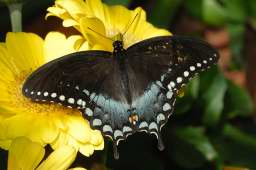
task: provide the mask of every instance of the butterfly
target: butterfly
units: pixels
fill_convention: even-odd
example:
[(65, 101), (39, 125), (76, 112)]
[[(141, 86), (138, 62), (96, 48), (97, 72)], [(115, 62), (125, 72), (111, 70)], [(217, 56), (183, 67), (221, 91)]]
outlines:
[(79, 109), (84, 117), (89, 120), (92, 128), (100, 130), (103, 135), (110, 137), (113, 141), (115, 159), (119, 157), (117, 147), (120, 141), (125, 139), (136, 132), (144, 131), (157, 136), (159, 149), (163, 151), (164, 147), (161, 135), (161, 128), (167, 123), (169, 116), (173, 113), (175, 101), (178, 94), (178, 90), (187, 84), (192, 77), (216, 64), (219, 58), (218, 52), (206, 42), (197, 39), (174, 35), (172, 36), (159, 36), (141, 41), (125, 49), (121, 40), (117, 40), (113, 42), (113, 52), (96, 50), (92, 50), (72, 53), (54, 60), (40, 67), (28, 77), (23, 86), (22, 90), (24, 95), (34, 101), (52, 102), (61, 104), (68, 107)]

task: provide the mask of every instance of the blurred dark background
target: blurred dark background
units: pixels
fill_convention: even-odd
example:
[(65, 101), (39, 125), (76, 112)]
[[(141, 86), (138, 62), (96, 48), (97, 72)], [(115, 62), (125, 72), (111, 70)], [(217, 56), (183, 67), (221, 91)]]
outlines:
[[(82, 166), (92, 170), (112, 169), (117, 170), (156, 170), (221, 170), (226, 166), (245, 168), (256, 170), (256, 123), (254, 106), (256, 102), (256, 7), (256, 0), (156, 0), (104, 0), (108, 4), (122, 4), (132, 9), (138, 6), (143, 7), (147, 12), (148, 20), (158, 27), (166, 28), (174, 34), (178, 34), (202, 38), (210, 43), (219, 50), (221, 57), (218, 66), (203, 74), (193, 79), (185, 90), (185, 96), (178, 99), (175, 111), (162, 131), (164, 142), (167, 148), (161, 152), (157, 150), (157, 141), (154, 136), (141, 133), (129, 137), (127, 141), (121, 143), (119, 147), (120, 151), (120, 160), (114, 160), (112, 153), (112, 144), (107, 138), (104, 151), (97, 151), (90, 159), (79, 155), (73, 166)], [(54, 0), (26, 0), (23, 9), (23, 31), (36, 33), (43, 37), (50, 31), (60, 31), (68, 35), (79, 33), (72, 29), (62, 27), (61, 20), (51, 16), (45, 21), (46, 8), (54, 4)], [(11, 26), (7, 7), (1, 4), (0, 9), (0, 40), (4, 42), (6, 33), (11, 30)], [(1, 149), (0, 156), (0, 165), (5, 170), (7, 153)], [(51, 151), (49, 146), (47, 151)]]

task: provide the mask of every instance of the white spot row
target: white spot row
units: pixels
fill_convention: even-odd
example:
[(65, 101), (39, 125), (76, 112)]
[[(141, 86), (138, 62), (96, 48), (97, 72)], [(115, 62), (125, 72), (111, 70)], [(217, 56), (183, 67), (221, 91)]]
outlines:
[[(154, 130), (158, 131), (158, 126), (156, 122), (152, 122), (148, 125), (149, 124), (145, 121), (144, 121), (140, 123), (139, 128), (139, 129), (144, 130), (142, 129), (148, 128), (150, 130)], [(159, 119), (160, 122), (160, 118), (161, 119), (164, 117), (161, 116), (157, 118)], [(165, 116), (164, 118), (165, 119)]]
[[(31, 95), (36, 94), (38, 95), (36, 96), (39, 96), (43, 94), (44, 97), (48, 97), (49, 96), (54, 99), (54, 98), (59, 97), (57, 98), (62, 102), (63, 102), (67, 99), (66, 98), (64, 95), (60, 95), (58, 96), (57, 93), (53, 92), (55, 93), (50, 93), (46, 91), (44, 92), (39, 91), (35, 93), (36, 92), (32, 91), (30, 93)], [(86, 102), (81, 99), (78, 99), (77, 102), (74, 98), (70, 97), (72, 98), (68, 98), (67, 101), (69, 104), (73, 104), (74, 105), (75, 103), (80, 106), (82, 106), (82, 108), (85, 108)], [(25, 89), (25, 92), (27, 93), (30, 91), (27, 89)], [(39, 101), (39, 99), (34, 99), (37, 101)], [(43, 99), (40, 101), (45, 101), (47, 100), (43, 100)], [(49, 101), (53, 103), (55, 101)], [(71, 107), (70, 105), (69, 107)]]
[[(127, 135), (128, 135), (132, 133), (132, 131), (133, 131), (131, 127), (127, 126), (124, 126), (122, 130), (122, 131), (118, 129), (113, 132), (113, 130), (111, 126), (109, 125), (104, 125), (102, 129), (102, 130), (104, 133), (108, 133), (108, 132), (113, 134), (115, 140), (116, 139), (119, 137), (123, 137), (125, 133)], [(93, 126), (101, 126), (102, 122), (100, 119), (94, 119), (93, 122)]]
[[(113, 128), (109, 125), (105, 124), (102, 128), (103, 133), (109, 133), (113, 134), (114, 139), (125, 136), (124, 135), (124, 133), (127, 137), (130, 134), (132, 134), (133, 130), (132, 128), (128, 126), (124, 126), (122, 130), (118, 129), (117, 130), (113, 130)], [(146, 127), (147, 128), (152, 132), (150, 133), (155, 133), (156, 135), (158, 134), (154, 131), (158, 131), (158, 125), (156, 124), (159, 123), (161, 121), (165, 120), (165, 117), (163, 113), (160, 113), (157, 117), (157, 123), (156, 122), (152, 122), (149, 124), (145, 121), (141, 122), (139, 126), (139, 129), (142, 131), (144, 131)], [(99, 119), (95, 119), (92, 121), (92, 125), (95, 126), (100, 126), (102, 125), (102, 121)]]
[[(183, 82), (183, 80), (184, 82), (183, 77), (177, 77), (176, 82), (176, 84), (174, 81), (170, 81), (170, 83), (168, 85), (169, 90), (173, 90), (171, 89), (175, 88), (177, 82), (178, 84)], [(183, 72), (183, 76), (186, 78), (189, 77), (190, 73), (189, 71), (193, 72), (194, 70), (195, 72), (196, 68), (195, 66), (191, 66), (190, 65), (189, 70), (190, 71), (186, 70)], [(197, 63), (196, 65), (198, 68), (202, 67), (202, 64), (201, 63)], [(203, 63), (207, 63), (207, 61), (205, 60), (203, 60)]]

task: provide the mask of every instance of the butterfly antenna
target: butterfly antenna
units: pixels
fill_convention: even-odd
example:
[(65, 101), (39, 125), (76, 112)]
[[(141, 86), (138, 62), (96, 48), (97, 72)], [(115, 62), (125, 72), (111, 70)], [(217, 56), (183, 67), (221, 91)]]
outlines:
[(134, 22), (136, 18), (137, 18), (139, 14), (142, 10), (141, 8), (140, 11), (136, 14), (131, 23), (128, 24), (125, 31), (124, 30), (123, 37), (125, 35), (131, 26)]
[(102, 34), (98, 32), (97, 32), (89, 27), (87, 27), (88, 29), (97, 34), (106, 39), (110, 40), (114, 42), (114, 40), (110, 38), (109, 38)]

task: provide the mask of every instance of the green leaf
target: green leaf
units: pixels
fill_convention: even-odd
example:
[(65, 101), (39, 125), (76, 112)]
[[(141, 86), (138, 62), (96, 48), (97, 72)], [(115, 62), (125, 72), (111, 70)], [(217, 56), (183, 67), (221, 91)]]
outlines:
[(182, 167), (190, 169), (201, 167), (202, 167), (205, 162), (208, 161), (212, 161), (218, 157), (217, 153), (208, 139), (205, 135), (204, 133), (204, 129), (203, 128), (191, 127), (186, 127), (184, 128), (180, 128), (176, 129), (175, 133), (176, 137), (175, 136), (176, 141), (175, 146), (172, 151), (170, 151), (172, 158), (173, 159)]
[[(226, 165), (230, 165), (240, 167), (244, 167), (249, 168), (252, 170), (256, 169), (256, 165), (255, 158), (256, 150), (255, 146), (256, 142), (256, 138), (255, 134), (254, 136), (244, 132), (237, 128), (229, 124), (226, 124), (220, 134), (216, 134), (211, 136), (211, 140), (215, 148), (219, 154), (220, 160)], [(255, 125), (250, 127), (255, 128)]]
[(184, 1), (184, 4), (190, 14), (197, 18), (202, 19), (202, 6), (203, 0), (188, 0)]
[(243, 0), (222, 0), (222, 2), (225, 7), (226, 13), (228, 14), (227, 17), (230, 23), (231, 22), (237, 22), (244, 23), (246, 20), (247, 15), (246, 2)]
[(256, 17), (256, 1), (254, 0), (247, 0), (247, 8), (249, 11), (249, 16)]
[(242, 52), (244, 45), (245, 26), (244, 24), (230, 24), (232, 23), (228, 24), (228, 30), (230, 37), (230, 46), (232, 53), (233, 56), (232, 57), (233, 60), (232, 61), (234, 65), (235, 68), (241, 68), (244, 62), (242, 54)]
[(186, 94), (186, 93), (185, 91), (185, 96), (181, 98), (177, 98), (177, 100), (175, 106), (175, 112), (174, 116), (178, 115), (176, 116), (182, 115), (188, 113), (188, 112), (192, 105), (192, 101), (191, 97)]
[(178, 97), (175, 108), (175, 115), (182, 115), (189, 112), (189, 108), (190, 110), (193, 104), (193, 100), (194, 100), (198, 97), (199, 91), (200, 81), (199, 76), (195, 76), (190, 82), (184, 92), (185, 95), (184, 96), (180, 98)]
[(201, 77), (197, 76), (193, 78), (188, 85), (187, 91), (185, 91), (185, 95), (187, 93), (189, 95), (193, 98), (195, 99), (197, 98), (199, 94), (200, 82), (200, 78)]
[(250, 135), (245, 133), (239, 129), (229, 124), (226, 124), (224, 127), (223, 131), (223, 135), (231, 139), (240, 143), (241, 144), (251, 147), (251, 149), (255, 150), (255, 154), (256, 152), (256, 135)]
[(157, 0), (159, 1), (155, 1), (154, 7), (149, 16), (149, 21), (156, 25), (160, 27), (168, 28), (171, 21), (178, 8), (181, 4), (182, 0)]
[(119, 5), (128, 6), (131, 2), (131, 0), (120, 0), (122, 1), (118, 0), (105, 0), (103, 1), (109, 5)]
[(231, 118), (238, 116), (251, 116), (253, 111), (253, 103), (251, 98), (246, 90), (236, 85), (230, 81), (228, 82), (228, 86), (227, 93), (225, 99), (225, 112), (228, 117)]
[(216, 71), (215, 69), (215, 73), (214, 77), (211, 77), (212, 81), (207, 83), (208, 88), (202, 93), (204, 93), (203, 96), (204, 103), (205, 109), (204, 107), (203, 123), (207, 126), (212, 127), (217, 125), (220, 119), (224, 106), (224, 99), (225, 93), (227, 89), (227, 83), (225, 78), (221, 72), (217, 69)]
[(207, 23), (211, 25), (217, 26), (221, 26), (221, 25), (225, 24), (227, 17), (227, 15), (225, 9), (215, 0), (203, 0), (202, 9), (203, 10), (202, 13), (203, 20)]

